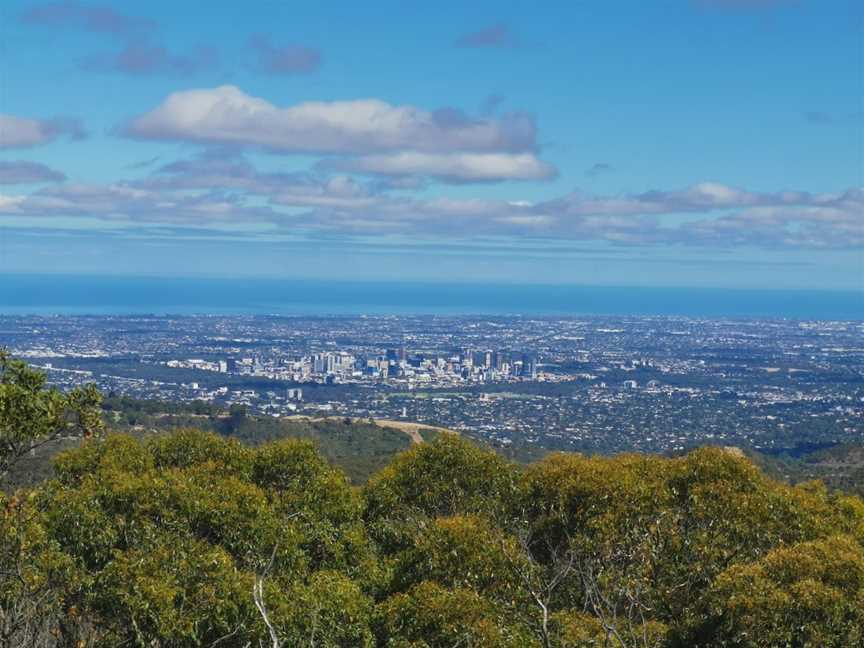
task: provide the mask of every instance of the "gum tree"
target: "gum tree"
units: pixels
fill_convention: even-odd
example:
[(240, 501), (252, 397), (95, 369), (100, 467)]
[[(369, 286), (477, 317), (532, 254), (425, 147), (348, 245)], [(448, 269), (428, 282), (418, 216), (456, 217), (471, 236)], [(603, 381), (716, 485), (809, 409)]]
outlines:
[(46, 388), (46, 377), (43, 373), (33, 369), (25, 362), (11, 358), (7, 351), (0, 349), (0, 481), (4, 480), (17, 461), (38, 447), (65, 437), (80, 437), (87, 438), (101, 433), (100, 394), (94, 386), (78, 388), (66, 393), (53, 389)]

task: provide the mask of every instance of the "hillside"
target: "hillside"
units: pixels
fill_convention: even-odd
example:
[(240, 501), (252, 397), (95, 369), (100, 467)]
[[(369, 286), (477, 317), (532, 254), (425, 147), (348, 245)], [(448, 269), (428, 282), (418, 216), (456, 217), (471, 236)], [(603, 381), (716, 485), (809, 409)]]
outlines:
[(864, 495), (864, 446), (853, 444), (842, 444), (817, 450), (796, 457), (782, 456), (773, 456), (752, 452), (747, 453), (755, 463), (773, 477), (793, 483), (799, 483), (812, 480), (818, 480), (824, 483), (829, 489)]
[[(329, 461), (343, 469), (355, 485), (362, 483), (383, 466), (397, 453), (408, 448), (410, 444), (433, 438), (442, 429), (415, 423), (396, 421), (375, 421), (356, 419), (295, 417), (276, 419), (269, 417), (249, 415), (243, 410), (236, 410), (232, 413), (223, 408), (201, 403), (188, 404), (138, 400), (127, 398), (108, 398), (101, 402), (106, 429), (142, 438), (190, 427), (213, 432), (254, 445), (287, 438), (306, 439), (314, 442), (319, 450)], [(32, 486), (52, 475), (52, 459), (57, 453), (79, 446), (80, 439), (67, 438), (42, 446), (20, 460), (3, 485), (7, 491), (22, 486)]]
[[(207, 403), (177, 403), (141, 400), (124, 397), (109, 397), (102, 400), (103, 419), (108, 430), (125, 433), (139, 438), (183, 428), (195, 428), (234, 438), (253, 445), (287, 438), (310, 439), (330, 462), (344, 470), (354, 484), (361, 484), (393, 458), (395, 454), (422, 440), (430, 440), (446, 429), (423, 424), (401, 421), (350, 419), (335, 417), (284, 417), (280, 419), (249, 414), (240, 408), (233, 411)], [(796, 456), (766, 454), (751, 450), (745, 450), (746, 456), (772, 478), (794, 484), (812, 480), (822, 480), (829, 489), (864, 495), (864, 446), (849, 444), (816, 450)], [(31, 486), (52, 475), (52, 459), (57, 453), (79, 446), (80, 439), (61, 440), (39, 448), (32, 454), (24, 457), (1, 486), (8, 491), (20, 486)], [(522, 445), (495, 448), (502, 456), (523, 464), (539, 460), (551, 450), (542, 447)]]
[[(0, 645), (51, 648), (130, 645), (143, 647), (284, 646), (441, 648), (459, 646), (502, 648), (673, 648), (814, 646), (837, 648), (864, 644), (864, 499), (832, 492), (816, 481), (793, 487), (769, 477), (740, 451), (706, 447), (675, 457), (628, 454), (604, 458), (554, 452), (523, 466), (455, 434), (436, 432), (413, 444), (406, 433), (361, 422), (296, 420), (261, 426), (240, 410), (192, 414), (155, 412), (157, 419), (191, 415), (220, 429), (219, 433), (181, 427), (136, 435), (105, 432), (98, 394), (88, 387), (65, 394), (45, 388), (43, 376), (0, 355), (0, 477), (34, 446), (48, 440), (75, 446), (54, 456), (51, 477), (0, 498)], [(402, 448), (360, 487), (323, 455), (323, 447), (354, 451), (376, 438), (369, 462)], [(857, 452), (829, 451), (814, 458), (814, 466), (848, 466)]]

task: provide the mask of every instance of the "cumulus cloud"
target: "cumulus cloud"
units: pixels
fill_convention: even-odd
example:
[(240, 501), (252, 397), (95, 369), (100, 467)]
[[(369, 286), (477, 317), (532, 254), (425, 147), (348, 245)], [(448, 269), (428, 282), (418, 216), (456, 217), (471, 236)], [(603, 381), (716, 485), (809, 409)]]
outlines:
[(414, 176), (429, 177), (452, 183), (479, 182), (492, 182), (508, 180), (543, 180), (555, 177), (558, 173), (553, 166), (540, 160), (532, 153), (443, 153), (400, 152), (392, 154), (373, 155), (354, 158), (331, 160), (324, 163), (324, 168), (333, 168), (350, 172), (391, 176)]
[(21, 117), (5, 114), (0, 114), (0, 149), (7, 148), (26, 148), (46, 144), (62, 136), (67, 136), (73, 139), (80, 139), (87, 136), (79, 120), (67, 118), (56, 118), (45, 120)]
[(268, 74), (281, 75), (301, 74), (313, 72), (320, 67), (322, 59), (320, 50), (297, 44), (291, 44), (280, 46), (273, 45), (269, 37), (262, 34), (255, 34), (249, 40), (249, 45), (256, 54), (256, 60), (255, 69)]
[(502, 23), (497, 23), (484, 28), (464, 35), (457, 39), (456, 45), (460, 47), (479, 48), (507, 48), (516, 46), (516, 40), (512, 32), (509, 27)]
[(473, 119), (454, 109), (428, 111), (409, 105), (395, 106), (377, 99), (325, 102), (306, 102), (283, 108), (247, 94), (235, 86), (227, 85), (215, 88), (190, 90), (172, 93), (156, 108), (121, 127), (120, 132), (138, 139), (173, 140), (262, 148), (285, 153), (345, 153), (362, 154), (406, 150), (425, 152), (524, 152), (536, 149), (536, 129), (533, 120), (525, 114), (514, 113), (495, 119)]
[(49, 182), (59, 182), (65, 180), (66, 176), (61, 172), (42, 164), (24, 161), (0, 161), (0, 184), (19, 184)]

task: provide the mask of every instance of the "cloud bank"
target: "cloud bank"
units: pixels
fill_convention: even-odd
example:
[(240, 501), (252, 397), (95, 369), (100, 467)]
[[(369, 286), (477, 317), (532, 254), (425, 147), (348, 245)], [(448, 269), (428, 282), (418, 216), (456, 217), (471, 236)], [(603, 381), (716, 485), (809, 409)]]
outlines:
[(757, 192), (713, 182), (698, 183), (678, 190), (662, 190), (614, 196), (594, 196), (574, 192), (543, 201), (509, 201), (481, 198), (418, 197), (391, 193), (376, 182), (365, 183), (344, 174), (327, 175), (318, 170), (296, 173), (261, 171), (235, 152), (218, 150), (164, 165), (141, 180), (106, 185), (66, 184), (47, 186), (28, 195), (0, 196), (0, 213), (33, 216), (77, 216), (139, 223), (208, 226), (219, 224), (266, 225), (279, 230), (316, 233), (329, 237), (398, 235), (454, 239), (508, 236), (565, 241), (600, 241), (621, 246), (688, 246), (823, 249), (852, 249), (864, 246), (864, 191), (855, 188), (839, 194), (811, 194), (803, 191)]
[(336, 160), (324, 163), (322, 167), (348, 172), (389, 176), (418, 176), (429, 177), (449, 183), (492, 182), (506, 180), (544, 180), (556, 177), (558, 171), (551, 165), (540, 160), (532, 153), (445, 153), (402, 152), (393, 154), (375, 155)]

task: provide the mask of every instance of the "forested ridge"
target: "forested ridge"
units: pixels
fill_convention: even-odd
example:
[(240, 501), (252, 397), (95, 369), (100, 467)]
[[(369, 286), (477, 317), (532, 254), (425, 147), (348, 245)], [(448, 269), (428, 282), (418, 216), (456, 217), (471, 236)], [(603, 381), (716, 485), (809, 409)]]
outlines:
[(401, 452), (362, 486), (355, 486), (306, 439), (289, 439), (252, 447), (210, 432), (187, 429), (145, 438), (103, 433), (97, 395), (88, 389), (63, 395), (45, 388), (43, 377), (0, 354), (0, 474), (46, 438), (84, 438), (80, 446), (56, 456), (53, 476), (35, 486), (0, 496), (0, 646), (386, 646), (401, 647), (858, 646), (864, 645), (864, 501), (814, 482), (793, 486), (770, 479), (745, 457), (713, 447), (673, 458), (639, 455), (592, 457), (556, 452), (523, 467), (462, 438), (446, 434)]

